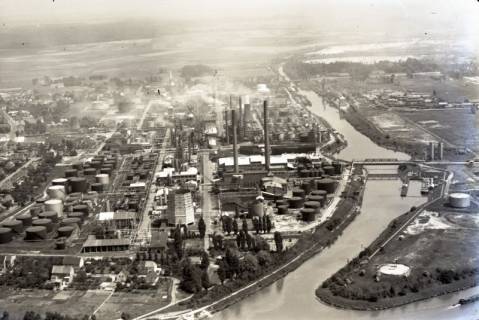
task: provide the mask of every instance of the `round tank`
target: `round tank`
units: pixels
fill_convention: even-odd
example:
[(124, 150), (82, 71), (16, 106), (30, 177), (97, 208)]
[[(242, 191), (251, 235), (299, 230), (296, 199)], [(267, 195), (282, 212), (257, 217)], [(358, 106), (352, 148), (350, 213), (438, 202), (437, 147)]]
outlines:
[(112, 169), (107, 167), (103, 167), (100, 169), (100, 173), (102, 174), (106, 174), (109, 175), (112, 171)]
[(45, 211), (39, 214), (39, 218), (44, 219), (49, 219), (53, 222), (51, 223), (57, 223), (59, 219), (58, 213), (55, 211)]
[(24, 213), (17, 216), (16, 219), (22, 222), (24, 228), (27, 227), (31, 226), (32, 222), (32, 218), (31, 214), (28, 213)]
[(87, 176), (91, 176), (96, 175), (97, 171), (95, 168), (88, 168), (84, 170), (84, 175)]
[(82, 222), (81, 218), (73, 217), (67, 217), (69, 218), (65, 218), (62, 220), (60, 225), (63, 226), (81, 226)]
[(311, 201), (320, 202), (322, 208), (323, 207), (324, 207), (326, 203), (326, 198), (325, 196), (317, 195), (311, 195), (307, 197), (308, 201)]
[(38, 225), (40, 226), (34, 226), (30, 227), (25, 230), (25, 239), (26, 241), (30, 241), (43, 240), (47, 238), (47, 228), (44, 226)]
[(11, 229), (11, 231), (18, 234), (22, 233), (24, 229), (22, 221), (21, 221), (14, 219), (15, 220), (6, 221), (2, 223), (2, 227)]
[(337, 181), (332, 179), (326, 178), (319, 180), (315, 180), (316, 185), (318, 190), (324, 190), (329, 194), (334, 193), (334, 192), (336, 189)]
[(85, 214), (82, 212), (72, 212), (70, 213), (69, 213), (68, 217), (71, 218), (77, 218), (81, 219), (82, 223), (85, 217)]
[(72, 168), (77, 170), (79, 171), (83, 170), (83, 163), (79, 162), (72, 164)]
[(65, 186), (61, 185), (53, 185), (47, 188), (47, 195), (52, 199), (59, 199), (61, 200), (65, 199), (66, 195), (66, 193)]
[(52, 185), (56, 186), (60, 185), (61, 186), (67, 186), (68, 184), (68, 179), (64, 178), (56, 178), (58, 179), (53, 179), (52, 181)]
[(88, 205), (84, 204), (79, 204), (74, 206), (73, 205), (72, 211), (75, 212), (81, 212), (83, 213), (85, 217), (89, 215), (89, 209)]
[(100, 169), (102, 166), (102, 162), (100, 161), (92, 161), (90, 164), (91, 167), (96, 169)]
[(74, 192), (83, 193), (87, 191), (87, 186), (86, 179), (82, 177), (81, 178), (75, 177), (73, 178), (71, 178), (70, 181), (71, 191)]
[(340, 175), (342, 173), (343, 169), (343, 164), (337, 161), (336, 161), (332, 163), (333, 168), (334, 166), (334, 171), (336, 175)]
[(60, 250), (64, 250), (66, 247), (66, 243), (64, 238), (60, 238), (55, 241), (55, 249)]
[(327, 165), (329, 166), (325, 166), (323, 167), (324, 173), (327, 175), (331, 175), (329, 176), (335, 175), (335, 168), (332, 166)]
[(78, 175), (78, 170), (74, 169), (69, 169), (65, 170), (65, 176), (66, 178), (77, 177)]
[(9, 228), (4, 227), (0, 227), (0, 244), (2, 244), (10, 242), (12, 239), (12, 230)]
[(277, 207), (278, 211), (277, 210), (277, 214), (282, 215), (288, 214), (289, 210), (288, 211), (288, 206), (286, 205), (281, 205)]
[(37, 215), (43, 211), (43, 205), (41, 204), (36, 204), (30, 208), (30, 213), (32, 217), (34, 217), (39, 216)]
[(45, 227), (47, 232), (51, 232), (53, 229), (53, 225), (51, 220), (49, 219), (37, 219), (32, 222), (32, 226), (40, 226)]
[(300, 210), (302, 220), (305, 221), (310, 222), (315, 220), (315, 218), (316, 210), (311, 208), (304, 208)]
[(92, 183), (90, 187), (91, 187), (91, 191), (102, 192), (104, 188), (104, 185), (100, 183)]
[(309, 208), (313, 209), (317, 212), (319, 212), (321, 205), (321, 203), (316, 201), (307, 201), (304, 203), (304, 207), (307, 208)]
[(255, 216), (262, 217), (264, 212), (263, 211), (263, 203), (259, 201), (257, 201), (250, 205), (250, 209), (249, 212), (250, 216)]
[(57, 229), (58, 237), (66, 237), (66, 238), (70, 237), (75, 229), (75, 227), (71, 226), (64, 226)]
[(465, 193), (453, 193), (449, 195), (449, 203), (452, 207), (457, 208), (468, 208), (470, 205), (470, 195)]
[(303, 207), (304, 202), (304, 198), (300, 197), (293, 197), (289, 199), (289, 207), (292, 208), (298, 209), (302, 207)]
[(101, 184), (104, 185), (108, 185), (109, 183), (109, 175), (107, 174), (99, 174), (94, 178), (96, 178), (96, 182)]
[(63, 203), (61, 200), (57, 199), (52, 199), (45, 202), (45, 211), (52, 211), (56, 212), (58, 217), (64, 216), (63, 215)]
[(128, 203), (128, 209), (133, 210), (137, 210), (138, 208), (138, 201), (134, 200), (130, 201)]
[(313, 196), (324, 196), (324, 198), (327, 194), (327, 191), (323, 190), (314, 190), (312, 191), (311, 191), (310, 195)]
[(312, 186), (310, 182), (303, 182), (301, 185), (301, 189), (303, 189), (305, 193), (305, 194), (309, 194), (311, 192), (312, 188)]
[(300, 197), (304, 198), (305, 194), (305, 190), (298, 188), (294, 188), (292, 191), (293, 198), (294, 197)]
[(285, 206), (289, 207), (289, 203), (288, 200), (284, 199), (279, 199), (275, 201), (276, 205), (276, 206), (287, 205)]

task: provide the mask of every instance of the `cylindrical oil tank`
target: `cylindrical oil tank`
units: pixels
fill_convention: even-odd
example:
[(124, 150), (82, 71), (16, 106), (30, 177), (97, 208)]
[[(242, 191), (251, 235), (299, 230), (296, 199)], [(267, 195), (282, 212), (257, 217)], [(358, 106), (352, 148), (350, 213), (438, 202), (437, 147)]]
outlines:
[(63, 215), (63, 203), (61, 200), (57, 199), (51, 199), (45, 202), (45, 211), (52, 211), (56, 212), (58, 217), (64, 216)]
[(307, 197), (308, 201), (314, 201), (319, 202), (321, 203), (321, 207), (324, 207), (326, 203), (326, 196), (316, 195), (311, 195)]
[(66, 247), (66, 242), (64, 238), (60, 238), (55, 241), (55, 248), (58, 250), (64, 250)]
[(78, 170), (74, 169), (69, 169), (65, 170), (65, 176), (66, 178), (77, 177), (78, 175)]
[(28, 227), (25, 231), (25, 240), (28, 241), (43, 240), (47, 238), (47, 229), (45, 226), (39, 225), (40, 226), (36, 226)]
[(316, 210), (312, 208), (302, 208), (300, 211), (302, 220), (305, 221), (310, 222), (315, 220), (315, 218)]
[(263, 203), (260, 201), (256, 201), (252, 203), (249, 208), (249, 212), (250, 216), (255, 216), (262, 217), (264, 212), (263, 211)]
[(96, 178), (96, 182), (101, 184), (104, 185), (108, 185), (109, 183), (109, 175), (107, 174), (99, 174), (94, 178)]
[(134, 200), (130, 201), (128, 203), (128, 209), (131, 210), (135, 210), (135, 212), (138, 208), (138, 201)]
[(140, 171), (139, 174), (140, 179), (142, 179), (142, 180), (147, 178), (148, 174), (148, 172), (146, 171)]
[(327, 191), (328, 194), (334, 193), (336, 189), (337, 181), (332, 179), (326, 178), (325, 179), (317, 180), (315, 180), (316, 185), (318, 190), (323, 190)]
[(97, 171), (95, 168), (88, 168), (84, 170), (84, 175), (87, 176), (91, 176), (96, 175)]
[(66, 238), (70, 237), (75, 229), (75, 227), (73, 226), (64, 226), (57, 229), (58, 237), (66, 237)]
[(453, 193), (449, 195), (449, 205), (455, 208), (468, 208), (470, 205), (470, 195), (465, 193)]
[(51, 223), (57, 223), (59, 219), (59, 216), (57, 212), (55, 211), (45, 211), (39, 214), (39, 218), (44, 219), (49, 219), (53, 222)]
[(132, 173), (127, 173), (126, 178), (126, 180), (132, 180), (134, 176), (134, 174)]
[(332, 165), (334, 168), (335, 174), (338, 175), (342, 174), (343, 168), (343, 164), (341, 162), (337, 161), (336, 161), (332, 163)]
[(279, 205), (281, 206), (277, 206), (277, 214), (281, 215), (288, 214), (289, 210), (288, 211), (288, 206), (286, 205)]
[(107, 175), (111, 174), (112, 170), (111, 168), (103, 167), (101, 168), (100, 169), (100, 173), (103, 174), (107, 174)]
[(289, 207), (289, 203), (287, 199), (280, 199), (276, 200), (276, 206), (287, 205), (285, 206)]
[(38, 216), (39, 213), (43, 211), (43, 204), (34, 204), (30, 209), (30, 213), (32, 217), (34, 217)]
[(305, 193), (305, 194), (309, 194), (311, 192), (312, 188), (312, 186), (310, 182), (303, 182), (301, 185), (301, 189), (303, 189)]
[(62, 220), (60, 225), (63, 226), (81, 226), (82, 222), (82, 219), (77, 217), (67, 217), (69, 218), (65, 218)]
[(321, 205), (321, 203), (316, 201), (307, 201), (304, 203), (304, 207), (307, 208), (315, 209), (317, 213), (318, 212), (319, 212)]
[(53, 224), (51, 220), (49, 219), (37, 219), (32, 222), (32, 226), (41, 226), (45, 227), (47, 232), (51, 232), (53, 229)]
[(42, 197), (40, 198), (35, 200), (36, 204), (44, 204), (44, 202), (48, 200), (48, 197), (44, 196), (46, 197)]
[(65, 199), (66, 195), (66, 191), (65, 186), (61, 185), (53, 185), (47, 188), (47, 195), (52, 199), (58, 199), (62, 200)]
[(305, 191), (302, 189), (298, 188), (294, 188), (292, 191), (292, 196), (295, 197), (300, 197), (304, 198), (305, 194)]
[(10, 242), (12, 239), (12, 230), (9, 228), (4, 227), (0, 227), (0, 244), (2, 244)]
[(115, 167), (116, 169), (116, 161), (114, 160), (108, 160), (104, 162), (104, 166), (108, 166), (114, 169)]
[(71, 218), (77, 218), (81, 219), (82, 223), (84, 220), (85, 216), (84, 212), (73, 212), (69, 213), (68, 217)]
[(323, 190), (312, 190), (310, 194), (310, 195), (315, 196), (325, 196), (327, 195), (327, 191)]
[(91, 167), (96, 169), (100, 169), (102, 166), (102, 162), (98, 161), (92, 161), (90, 164)]
[(89, 215), (89, 209), (88, 205), (84, 204), (80, 204), (73, 206), (73, 212), (81, 212), (83, 213), (85, 217)]
[(91, 191), (102, 192), (104, 188), (104, 185), (100, 183), (92, 183), (90, 187), (91, 187)]
[(6, 221), (2, 223), (2, 227), (11, 229), (11, 231), (18, 234), (22, 233), (24, 229), (22, 221), (21, 221), (14, 219), (15, 220)]
[(335, 168), (333, 166), (327, 165), (329, 166), (325, 166), (323, 167), (324, 173), (327, 175), (331, 175), (329, 176), (335, 175)]
[(52, 181), (52, 185), (55, 186), (59, 185), (61, 186), (65, 186), (65, 188), (68, 184), (68, 179), (64, 178), (56, 178), (58, 179), (53, 179)]
[(301, 170), (299, 173), (299, 176), (302, 177), (310, 177), (311, 175), (311, 170), (307, 169), (303, 169), (305, 170)]
[(81, 177), (70, 178), (70, 184), (72, 192), (74, 192), (83, 193), (87, 191), (87, 183), (85, 178)]
[(77, 170), (79, 171), (83, 170), (83, 163), (79, 162), (74, 163), (72, 164), (72, 168)]
[(27, 227), (31, 226), (32, 222), (32, 218), (31, 214), (28, 213), (24, 213), (17, 216), (16, 219), (22, 222), (24, 228)]
[(300, 197), (293, 197), (289, 199), (289, 207), (292, 208), (298, 209), (302, 207), (303, 207), (304, 202), (304, 198)]

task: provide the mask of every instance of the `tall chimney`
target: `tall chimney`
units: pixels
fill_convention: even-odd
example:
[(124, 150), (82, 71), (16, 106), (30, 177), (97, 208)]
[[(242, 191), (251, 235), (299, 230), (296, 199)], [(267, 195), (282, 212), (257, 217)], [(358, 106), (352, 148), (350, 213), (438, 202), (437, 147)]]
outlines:
[(231, 110), (231, 115), (233, 127), (233, 147), (234, 167), (234, 172), (235, 174), (239, 173), (238, 164), (238, 159), (237, 140), (237, 134), (236, 115), (235, 110)]
[(266, 171), (270, 172), (270, 153), (269, 138), (268, 133), (269, 135), (268, 124), (268, 103), (265, 99), (263, 104), (264, 110), (264, 133), (265, 153), (265, 167)]
[(229, 144), (229, 135), (228, 118), (228, 112), (226, 108), (225, 107), (224, 114), (225, 130), (226, 145), (227, 144)]
[(244, 116), (243, 115), (243, 111), (242, 98), (240, 95), (238, 100), (239, 104), (238, 109), (239, 115), (239, 119), (238, 124), (239, 122), (239, 128), (237, 127), (239, 135), (239, 138), (241, 142), (243, 139), (242, 131), (243, 125)]

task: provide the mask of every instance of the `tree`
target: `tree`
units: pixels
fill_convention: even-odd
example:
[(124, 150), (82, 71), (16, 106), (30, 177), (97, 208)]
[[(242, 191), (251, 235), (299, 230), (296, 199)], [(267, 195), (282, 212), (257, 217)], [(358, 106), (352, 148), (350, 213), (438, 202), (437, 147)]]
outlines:
[(226, 250), (225, 261), (228, 266), (228, 268), (231, 273), (231, 278), (240, 273), (239, 272), (240, 263), (239, 256), (239, 252), (235, 249), (229, 248)]
[(251, 220), (253, 221), (253, 225), (257, 235), (258, 233), (259, 235), (259, 233), (262, 228), (262, 226), (260, 224), (260, 219), (256, 219), (258, 218)]
[(131, 319), (131, 317), (128, 313), (124, 312), (122, 312), (120, 317), (121, 317), (122, 320), (127, 320)]
[(274, 234), (274, 239), (276, 246), (276, 251), (278, 252), (282, 252), (283, 250), (283, 240), (282, 236), (280, 232), (276, 231)]
[(247, 253), (244, 257), (244, 259), (240, 261), (239, 269), (241, 277), (241, 278), (249, 280), (253, 280), (256, 276), (259, 270), (259, 266), (257, 258), (253, 255), (249, 253)]
[(232, 226), (234, 234), (237, 235), (239, 230), (239, 227), (237, 219), (235, 219), (233, 220), (233, 224)]
[(248, 231), (248, 226), (247, 221), (244, 217), (244, 219), (242, 219), (242, 229), (246, 234)]
[(226, 266), (224, 262), (225, 261), (220, 261), (218, 265), (219, 265), (219, 267), (217, 271), (217, 273), (222, 285), (224, 284), (224, 280), (226, 280), (226, 274), (227, 274), (226, 270)]
[(182, 280), (180, 283), (180, 288), (187, 292), (192, 293), (196, 293), (201, 291), (202, 287), (202, 273), (200, 269), (196, 265), (192, 264), (189, 258), (185, 259), (182, 271)]
[(233, 229), (232, 222), (232, 218), (228, 216), (226, 217), (224, 217), (224, 223), (225, 229), (224, 227), (226, 234), (227, 232), (229, 236)]
[(209, 266), (209, 257), (207, 252), (205, 251), (203, 251), (201, 258), (200, 268), (204, 270), (207, 270)]
[(247, 233), (246, 234), (246, 241), (248, 249), (249, 250), (253, 250), (255, 247), (255, 240), (253, 236), (251, 234)]
[(202, 286), (206, 291), (211, 285), (211, 284), (209, 280), (209, 277), (206, 269), (202, 272), (201, 281)]
[(270, 215), (266, 216), (266, 229), (267, 233), (270, 233), (272, 228), (272, 222), (270, 216), (268, 216)]
[(258, 260), (259, 265), (263, 267), (268, 265), (271, 264), (272, 260), (271, 255), (269, 252), (265, 251), (259, 251), (256, 255), (256, 257)]
[(206, 229), (206, 225), (204, 221), (203, 217), (201, 217), (198, 223), (198, 228), (200, 236), (203, 239), (205, 237)]
[(174, 248), (177, 255), (180, 258), (180, 260), (183, 255), (183, 241), (180, 229), (178, 225), (174, 232)]

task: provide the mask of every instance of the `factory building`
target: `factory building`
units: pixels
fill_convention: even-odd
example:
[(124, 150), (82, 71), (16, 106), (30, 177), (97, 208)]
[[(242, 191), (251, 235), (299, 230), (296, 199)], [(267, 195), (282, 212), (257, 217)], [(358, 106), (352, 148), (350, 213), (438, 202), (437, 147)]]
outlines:
[(186, 190), (176, 190), (169, 193), (168, 196), (168, 201), (167, 216), (169, 225), (188, 225), (194, 223), (194, 213), (193, 202), (192, 197), (190, 192)]
[(131, 229), (135, 227), (136, 223), (136, 212), (123, 212), (102, 212), (98, 214), (98, 221), (111, 227), (117, 229)]
[(129, 250), (130, 244), (130, 239), (102, 239), (88, 238), (83, 245), (82, 252), (87, 253), (103, 252), (120, 251), (125, 251)]

